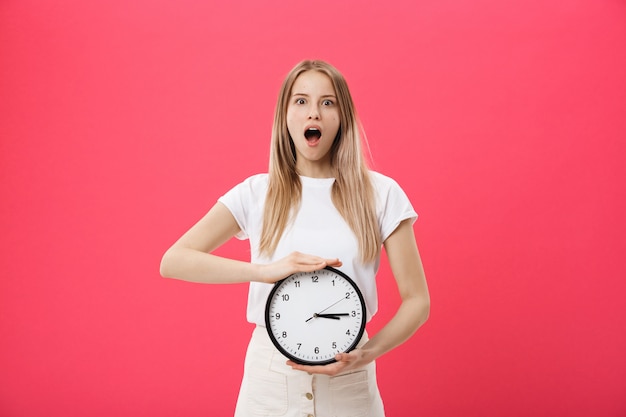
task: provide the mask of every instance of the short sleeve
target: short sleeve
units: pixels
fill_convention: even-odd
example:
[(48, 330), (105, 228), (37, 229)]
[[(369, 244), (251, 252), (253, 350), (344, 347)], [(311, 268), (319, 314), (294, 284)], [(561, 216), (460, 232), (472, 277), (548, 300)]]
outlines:
[(225, 205), (231, 213), (239, 226), (241, 231), (235, 236), (239, 239), (244, 240), (249, 238), (250, 230), (254, 223), (252, 216), (256, 215), (264, 200), (267, 187), (267, 174), (260, 174), (248, 178), (234, 187), (219, 198), (218, 201)]
[(377, 173), (373, 173), (374, 181), (378, 195), (377, 210), (382, 240), (384, 242), (389, 237), (402, 221), (410, 219), (415, 222), (418, 216), (405, 192), (395, 180)]

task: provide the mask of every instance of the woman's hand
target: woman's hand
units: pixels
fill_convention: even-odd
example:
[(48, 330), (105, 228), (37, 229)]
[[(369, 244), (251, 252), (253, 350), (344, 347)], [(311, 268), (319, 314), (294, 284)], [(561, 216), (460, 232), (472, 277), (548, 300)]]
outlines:
[(335, 358), (337, 362), (322, 366), (312, 366), (300, 365), (288, 360), (287, 365), (294, 369), (312, 373), (334, 375), (362, 367), (404, 342), (426, 321), (430, 308), (430, 299), (421, 261), (410, 220), (405, 220), (396, 229), (385, 242), (385, 248), (393, 274), (396, 280), (402, 301), (396, 313), (388, 323), (373, 337), (360, 348), (347, 353), (338, 354)]
[(223, 283), (258, 282), (273, 283), (290, 275), (297, 272), (310, 272), (329, 266), (341, 266), (341, 262), (337, 259), (327, 259), (316, 256), (294, 252), (282, 259), (267, 265), (258, 264), (226, 258), (211, 253), (234, 236), (240, 231), (239, 225), (228, 208), (218, 201), (203, 218), (189, 230), (164, 254), (161, 264), (161, 276), (205, 283)]
[(342, 265), (341, 261), (337, 258), (333, 259), (327, 259), (312, 255), (305, 254), (298, 252), (294, 252), (289, 255), (275, 262), (259, 266), (260, 281), (266, 283), (274, 283), (294, 273), (301, 272), (309, 272), (321, 269), (327, 266), (338, 267)]
[(340, 353), (335, 356), (336, 362), (326, 365), (304, 365), (298, 364), (290, 360), (285, 363), (293, 368), (291, 369), (307, 372), (310, 374), (322, 374), (332, 376), (348, 371), (362, 367), (371, 361), (367, 357), (366, 351), (362, 349), (357, 348), (348, 353)]

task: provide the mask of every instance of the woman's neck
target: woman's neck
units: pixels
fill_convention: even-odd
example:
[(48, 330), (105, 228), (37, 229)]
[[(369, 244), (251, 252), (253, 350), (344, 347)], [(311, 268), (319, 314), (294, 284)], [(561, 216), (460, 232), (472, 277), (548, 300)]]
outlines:
[(334, 178), (335, 176), (334, 172), (330, 165), (330, 164), (303, 163), (302, 163), (300, 164), (296, 164), (296, 170), (299, 175), (306, 177), (317, 178)]

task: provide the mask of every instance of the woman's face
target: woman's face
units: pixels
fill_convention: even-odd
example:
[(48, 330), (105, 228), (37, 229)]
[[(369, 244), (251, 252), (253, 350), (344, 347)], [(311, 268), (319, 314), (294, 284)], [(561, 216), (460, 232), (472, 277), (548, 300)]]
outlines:
[(287, 127), (296, 149), (296, 169), (300, 175), (315, 177), (332, 177), (330, 150), (340, 128), (340, 112), (335, 91), (330, 78), (321, 72), (310, 70), (300, 74), (293, 84), (287, 110)]

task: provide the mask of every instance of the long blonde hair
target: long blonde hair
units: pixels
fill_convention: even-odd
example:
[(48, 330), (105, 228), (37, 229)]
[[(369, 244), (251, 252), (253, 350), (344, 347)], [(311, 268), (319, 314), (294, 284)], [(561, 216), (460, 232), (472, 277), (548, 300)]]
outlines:
[(379, 256), (382, 243), (376, 213), (374, 190), (361, 147), (361, 134), (354, 104), (345, 79), (339, 71), (326, 62), (305, 60), (301, 62), (292, 69), (285, 79), (280, 90), (275, 112), (271, 143), (269, 170), (269, 183), (264, 211), (263, 222), (260, 244), (260, 253), (267, 255), (274, 252), (283, 233), (293, 214), (299, 208), (302, 187), (296, 168), (296, 154), (294, 145), (287, 128), (286, 115), (293, 85), (299, 75), (306, 71), (318, 71), (328, 76), (332, 83), (337, 97), (340, 113), (340, 129), (331, 148), (331, 163), (335, 179), (332, 190), (332, 202), (358, 238), (360, 258), (364, 262), (372, 262)]

